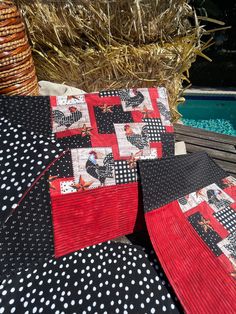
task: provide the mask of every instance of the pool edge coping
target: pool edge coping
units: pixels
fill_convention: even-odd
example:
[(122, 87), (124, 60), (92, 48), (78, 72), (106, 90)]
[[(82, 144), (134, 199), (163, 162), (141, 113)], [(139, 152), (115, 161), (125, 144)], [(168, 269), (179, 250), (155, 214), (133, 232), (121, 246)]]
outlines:
[(184, 96), (220, 96), (226, 97), (229, 96), (236, 97), (236, 90), (230, 90), (218, 89), (214, 89), (190, 88), (191, 89), (187, 89), (184, 93)]

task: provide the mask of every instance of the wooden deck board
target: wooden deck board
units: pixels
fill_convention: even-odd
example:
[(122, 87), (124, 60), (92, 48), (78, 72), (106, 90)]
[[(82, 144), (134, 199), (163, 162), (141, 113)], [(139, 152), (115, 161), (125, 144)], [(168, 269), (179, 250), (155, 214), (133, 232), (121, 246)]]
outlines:
[(224, 143), (222, 142), (218, 142), (212, 141), (208, 139), (205, 139), (194, 137), (190, 135), (176, 134), (175, 138), (176, 138), (177, 141), (183, 141), (186, 143), (193, 144), (197, 146), (203, 147), (216, 149), (222, 151), (233, 152), (234, 154), (235, 150), (235, 147), (231, 144)]
[(193, 137), (201, 138), (206, 139), (217, 142), (221, 142), (234, 145), (235, 147), (236, 143), (235, 136), (231, 136), (217, 133), (209, 131), (202, 129), (192, 127), (179, 124), (175, 124), (175, 131), (177, 134), (190, 135)]
[(232, 174), (234, 174), (235, 177), (236, 175), (236, 165), (229, 162), (227, 162), (219, 160), (215, 160), (217, 164), (221, 167), (226, 171)]
[(215, 161), (215, 162), (231, 175), (236, 176), (236, 137), (232, 136), (225, 135), (187, 126), (176, 124), (174, 125), (176, 141), (184, 141), (186, 145), (186, 149), (188, 153), (200, 151), (206, 151)]

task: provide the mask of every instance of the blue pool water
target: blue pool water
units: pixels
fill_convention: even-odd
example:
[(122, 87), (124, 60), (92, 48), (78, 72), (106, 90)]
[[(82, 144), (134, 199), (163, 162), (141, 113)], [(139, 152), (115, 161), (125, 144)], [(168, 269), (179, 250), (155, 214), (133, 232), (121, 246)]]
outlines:
[(215, 132), (236, 136), (236, 96), (185, 96), (186, 100), (184, 104), (180, 104), (178, 107), (179, 112), (183, 115), (182, 120), (185, 125), (196, 127), (209, 130)]

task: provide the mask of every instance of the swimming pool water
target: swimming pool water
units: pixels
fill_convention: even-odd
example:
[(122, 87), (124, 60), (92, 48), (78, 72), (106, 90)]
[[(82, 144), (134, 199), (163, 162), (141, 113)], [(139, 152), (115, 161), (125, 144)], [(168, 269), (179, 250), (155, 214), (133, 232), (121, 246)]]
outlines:
[(178, 111), (183, 115), (182, 120), (185, 125), (196, 127), (209, 130), (215, 132), (236, 136), (236, 97), (230, 97), (193, 96), (186, 96), (186, 103), (178, 105)]
[(184, 125), (186, 125), (204, 129), (219, 133), (236, 136), (236, 131), (230, 122), (226, 120), (222, 119), (218, 119), (214, 120), (215, 119), (206, 120), (202, 120), (186, 119), (182, 118), (181, 120), (183, 121)]

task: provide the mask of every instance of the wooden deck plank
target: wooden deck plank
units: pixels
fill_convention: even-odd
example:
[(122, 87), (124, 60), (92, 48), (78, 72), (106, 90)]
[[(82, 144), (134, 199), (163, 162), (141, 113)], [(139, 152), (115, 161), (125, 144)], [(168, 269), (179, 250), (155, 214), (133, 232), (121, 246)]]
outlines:
[(235, 177), (236, 174), (236, 166), (235, 164), (220, 160), (214, 159), (216, 163), (220, 166), (226, 171), (234, 174)]
[(175, 124), (174, 127), (175, 133), (178, 134), (188, 135), (189, 134), (194, 137), (205, 139), (208, 139), (212, 141), (218, 142), (222, 142), (227, 144), (231, 144), (235, 146), (236, 146), (236, 137), (217, 133), (201, 129), (183, 125), (179, 124)]
[(196, 152), (200, 150), (204, 150), (206, 152), (212, 157), (216, 159), (222, 160), (224, 161), (228, 161), (232, 162), (236, 164), (236, 154), (228, 153), (230, 152), (221, 151), (210, 148), (202, 147), (186, 143), (186, 147), (188, 152)]
[(175, 134), (176, 141), (184, 141), (186, 145), (186, 149), (188, 153), (191, 153), (199, 151), (204, 151), (208, 153), (215, 161), (215, 162), (231, 175), (236, 177), (236, 137), (232, 136), (225, 135), (187, 126), (174, 124)]
[(206, 139), (194, 137), (190, 136), (192, 135), (175, 134), (175, 137), (177, 141), (181, 141), (181, 140), (187, 143), (202, 147), (211, 148), (223, 151), (231, 152), (236, 154), (236, 149), (234, 145), (221, 142), (217, 142)]

